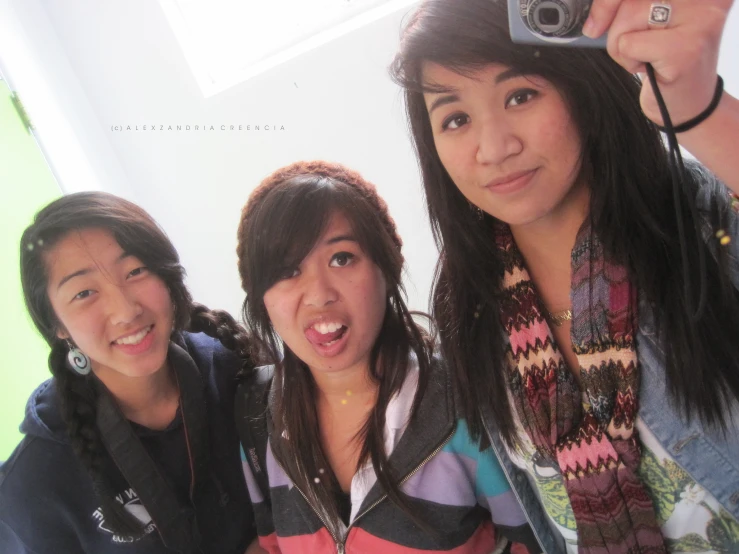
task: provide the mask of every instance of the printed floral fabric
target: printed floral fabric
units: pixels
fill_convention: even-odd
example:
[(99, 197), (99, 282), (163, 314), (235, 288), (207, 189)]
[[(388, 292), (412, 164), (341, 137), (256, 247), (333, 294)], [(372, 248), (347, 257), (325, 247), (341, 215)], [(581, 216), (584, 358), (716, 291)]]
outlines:
[[(669, 456), (648, 428), (637, 417), (636, 426), (642, 443), (642, 455), (638, 474), (652, 498), (666, 546), (671, 553), (734, 554), (739, 553), (739, 524), (714, 498)], [(545, 510), (566, 541), (569, 554), (577, 554), (578, 548), (575, 520), (562, 477), (557, 468), (540, 464), (545, 464), (522, 428), (519, 434), (522, 446), (522, 451), (509, 452), (512, 461), (527, 472), (530, 480), (537, 490)]]

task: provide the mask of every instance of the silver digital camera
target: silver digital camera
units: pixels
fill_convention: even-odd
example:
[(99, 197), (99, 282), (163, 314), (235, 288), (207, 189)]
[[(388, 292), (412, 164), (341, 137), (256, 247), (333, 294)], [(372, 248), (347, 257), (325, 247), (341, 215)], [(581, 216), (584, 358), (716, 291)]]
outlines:
[(606, 35), (602, 36), (597, 39), (590, 39), (582, 34), (582, 28), (588, 16), (592, 0), (507, 0), (510, 35), (513, 42), (531, 44), (565, 46), (606, 48)]

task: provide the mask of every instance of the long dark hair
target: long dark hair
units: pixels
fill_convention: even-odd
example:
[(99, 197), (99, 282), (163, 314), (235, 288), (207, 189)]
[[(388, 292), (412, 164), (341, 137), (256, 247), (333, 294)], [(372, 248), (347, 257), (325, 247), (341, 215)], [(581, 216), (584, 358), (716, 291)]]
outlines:
[[(693, 167), (677, 202), (674, 198), (667, 157), (659, 132), (640, 110), (640, 82), (601, 50), (513, 44), (510, 39), (505, 0), (426, 0), (412, 18), (403, 32), (400, 49), (390, 69), (393, 79), (404, 88), (409, 123), (423, 179), (433, 233), (441, 251), (432, 297), (433, 313), (439, 325), (442, 351), (453, 368), (473, 435), (481, 433), (480, 406), (491, 410), (503, 439), (513, 445), (515, 432), (508, 398), (503, 335), (498, 308), (504, 270), (492, 239), (495, 219), (486, 214), (482, 219), (471, 217), (469, 205), (444, 168), (437, 153), (424, 99), (423, 62), (433, 62), (465, 75), (493, 62), (548, 79), (564, 96), (581, 137), (583, 170), (591, 184), (589, 220), (610, 259), (627, 267), (648, 305), (655, 309), (658, 330), (664, 345), (667, 380), (671, 396), (689, 418), (696, 413), (707, 423), (725, 426), (725, 402), (739, 397), (739, 296), (729, 280), (725, 252), (709, 252), (689, 207), (694, 202), (697, 188), (711, 176)], [(690, 307), (700, 304), (697, 289), (685, 296), (685, 269), (692, 284), (705, 277), (705, 307), (696, 319)], [(715, 202), (708, 210), (708, 220), (719, 228), (725, 220), (729, 203)], [(676, 219), (678, 209), (686, 223), (687, 257), (682, 256)]]
[(109, 231), (124, 251), (137, 257), (166, 284), (175, 309), (174, 331), (188, 330), (205, 333), (217, 338), (227, 347), (238, 353), (243, 360), (243, 371), (251, 367), (248, 339), (244, 329), (226, 312), (208, 309), (193, 302), (184, 282), (185, 273), (175, 249), (165, 234), (142, 208), (114, 195), (98, 192), (86, 192), (64, 196), (52, 202), (37, 213), (32, 223), (23, 233), (20, 243), (21, 281), (26, 307), (37, 329), (50, 346), (49, 367), (55, 381), (61, 412), (73, 449), (87, 470), (99, 499), (106, 522), (115, 534), (137, 538), (143, 535), (143, 527), (115, 498), (109, 475), (105, 473), (107, 455), (96, 425), (96, 392), (90, 378), (78, 375), (66, 365), (68, 345), (56, 336), (61, 324), (51, 305), (47, 292), (48, 276), (44, 253), (52, 250), (58, 242), (70, 234), (84, 229), (97, 228)]
[(293, 164), (268, 177), (254, 192), (244, 209), (238, 235), (239, 268), (246, 297), (244, 304), (244, 319), (255, 342), (260, 344), (275, 364), (274, 401), (271, 411), (273, 428), (271, 444), (276, 458), (296, 485), (312, 500), (317, 509), (325, 510), (330, 531), (337, 536), (339, 516), (332, 493), (338, 491), (338, 483), (333, 475), (328, 475), (330, 482), (314, 483), (314, 478), (321, 475), (320, 468), (331, 467), (322, 446), (315, 401), (315, 382), (308, 367), (276, 336), (263, 301), (264, 294), (287, 269), (298, 266), (318, 240), (332, 214), (341, 213), (347, 218), (362, 249), (381, 270), (386, 280), (388, 292), (384, 321), (370, 355), (370, 376), (378, 386), (377, 401), (356, 439), (361, 442), (358, 468), (370, 459), (380, 483), (391, 500), (410, 513), (396, 481), (401, 476), (393, 475), (386, 456), (384, 444), (385, 413), (390, 399), (401, 387), (410, 369), (410, 355), (415, 354), (419, 369), (419, 385), (414, 402), (414, 415), (428, 379), (430, 345), (406, 307), (401, 279), (403, 264), (400, 241), (385, 204), (378, 196), (374, 188), (356, 173), (340, 166), (321, 162)]

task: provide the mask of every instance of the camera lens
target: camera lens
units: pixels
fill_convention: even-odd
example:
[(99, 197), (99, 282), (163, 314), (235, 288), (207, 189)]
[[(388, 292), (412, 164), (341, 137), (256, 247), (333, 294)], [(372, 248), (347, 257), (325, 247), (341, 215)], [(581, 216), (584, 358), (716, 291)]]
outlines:
[(538, 12), (538, 17), (539, 21), (542, 25), (551, 26), (556, 26), (560, 25), (560, 12), (553, 8), (541, 8)]
[(527, 0), (525, 15), (525, 21), (528, 27), (535, 33), (543, 37), (563, 37), (574, 36), (578, 34), (584, 21), (584, 17), (589, 10), (591, 0)]

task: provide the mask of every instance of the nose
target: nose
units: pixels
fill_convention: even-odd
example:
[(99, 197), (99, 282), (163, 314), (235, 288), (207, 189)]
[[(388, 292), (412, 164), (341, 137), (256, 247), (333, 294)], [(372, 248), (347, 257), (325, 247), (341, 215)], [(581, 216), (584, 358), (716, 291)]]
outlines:
[(330, 304), (334, 302), (338, 299), (338, 292), (333, 283), (327, 267), (306, 272), (302, 275), (304, 286), (302, 298), (305, 306), (322, 307)]
[(478, 127), (476, 158), (477, 163), (484, 164), (500, 165), (510, 157), (521, 153), (523, 149), (523, 141), (511, 123), (503, 116), (501, 117), (489, 117), (483, 120)]
[(143, 313), (143, 308), (134, 294), (125, 287), (112, 285), (108, 293), (109, 297), (108, 305), (109, 309), (109, 315), (111, 323), (115, 325), (125, 325), (132, 322)]

